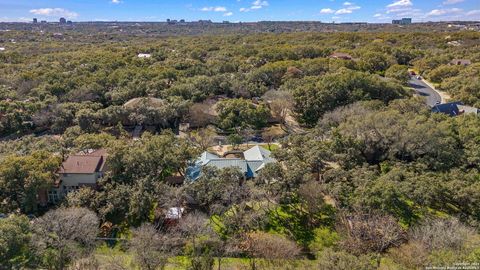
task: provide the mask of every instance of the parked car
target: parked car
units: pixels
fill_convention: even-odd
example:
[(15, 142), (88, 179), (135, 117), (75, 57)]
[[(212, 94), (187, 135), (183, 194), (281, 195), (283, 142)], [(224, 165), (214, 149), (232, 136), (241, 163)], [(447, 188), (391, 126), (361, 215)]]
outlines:
[(412, 72), (411, 70), (410, 75), (415, 76), (416, 74), (413, 70)]
[(252, 137), (251, 138), (250, 140), (254, 142), (260, 143), (263, 142), (263, 138), (259, 135), (256, 135)]
[(419, 80), (421, 80), (423, 78), (420, 76), (415, 77)]

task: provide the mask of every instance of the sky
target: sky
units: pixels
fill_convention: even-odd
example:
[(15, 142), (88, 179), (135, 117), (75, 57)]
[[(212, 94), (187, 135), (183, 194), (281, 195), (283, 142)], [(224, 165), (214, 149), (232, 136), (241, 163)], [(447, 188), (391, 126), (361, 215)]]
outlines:
[(393, 19), (399, 19), (403, 17), (412, 17), (414, 22), (457, 20), (475, 20), (480, 21), (480, 0), (380, 0), (374, 1), (358, 0), (217, 0), (0, 0), (0, 21), (31, 21), (33, 17), (39, 20), (57, 21), (61, 16), (73, 21), (164, 21), (168, 18), (172, 19), (192, 21), (203, 19), (209, 19), (213, 21), (249, 22), (266, 20), (271, 21), (372, 22), (389, 22)]

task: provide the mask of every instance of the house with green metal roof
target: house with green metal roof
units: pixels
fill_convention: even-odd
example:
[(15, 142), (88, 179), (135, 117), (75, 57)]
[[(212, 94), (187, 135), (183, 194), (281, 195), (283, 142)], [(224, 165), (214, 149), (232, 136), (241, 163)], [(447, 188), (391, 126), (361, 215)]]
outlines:
[(231, 168), (238, 168), (244, 174), (247, 179), (256, 177), (260, 171), (264, 168), (266, 164), (276, 162), (276, 160), (271, 156), (271, 152), (257, 145), (241, 153), (240, 157), (231, 158), (223, 157), (207, 152), (202, 153), (192, 166), (188, 167), (186, 175), (188, 180), (194, 181), (201, 177), (203, 167), (210, 166), (218, 169)]

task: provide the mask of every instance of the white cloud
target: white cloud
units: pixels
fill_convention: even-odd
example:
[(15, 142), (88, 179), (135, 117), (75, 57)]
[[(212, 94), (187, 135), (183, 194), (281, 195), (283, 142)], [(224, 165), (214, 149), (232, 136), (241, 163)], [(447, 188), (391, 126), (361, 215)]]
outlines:
[(463, 10), (458, 8), (453, 8), (451, 9), (436, 9), (432, 10), (428, 13), (426, 15), (427, 17), (432, 16), (439, 16), (446, 15), (459, 14), (463, 12)]
[(446, 11), (445, 10), (435, 9), (431, 11), (426, 15), (429, 16), (438, 16), (446, 14)]
[(381, 13), (377, 13), (373, 15), (374, 18), (379, 21), (386, 21), (391, 19), (390, 17), (385, 14)]
[(256, 10), (261, 9), (264, 7), (269, 6), (269, 5), (268, 1), (264, 0), (255, 0), (248, 9), (244, 7), (240, 8), (240, 12), (248, 12), (252, 10)]
[(322, 14), (331, 14), (335, 12), (335, 10), (328, 8), (323, 8), (325, 9), (321, 9), (320, 12)]
[(466, 14), (467, 16), (480, 15), (480, 10), (470, 10), (472, 11), (468, 11)]
[(217, 7), (213, 10), (216, 12), (224, 12), (228, 10), (224, 7)]
[(353, 11), (349, 9), (344, 9), (346, 8), (338, 10), (334, 13), (337, 15), (347, 14), (351, 14)]
[(268, 1), (264, 0), (257, 0), (253, 2), (252, 5), (253, 6), (267, 6), (269, 5)]
[(269, 5), (268, 1), (257, 0), (253, 2), (251, 7), (249, 8), (252, 9), (260, 9), (264, 7)]
[(395, 2), (394, 2), (391, 4), (387, 5), (387, 8), (406, 7), (411, 6), (413, 6), (413, 2), (412, 4), (411, 0), (399, 0)]
[(233, 15), (233, 12), (228, 12), (223, 14), (224, 17), (228, 17)]
[(74, 18), (78, 17), (78, 13), (70, 11), (66, 9), (60, 8), (42, 8), (38, 9), (33, 9), (29, 11), (31, 13), (37, 15), (45, 16), (50, 17), (59, 17)]
[(211, 12), (209, 11), (218, 12), (226, 12), (227, 10), (227, 8), (222, 6), (218, 6), (216, 7), (204, 7), (200, 10), (202, 11)]
[(451, 5), (459, 3), (464, 2), (464, 0), (447, 0), (443, 2), (443, 5)]
[[(418, 16), (421, 10), (415, 9), (413, 8), (413, 4), (411, 0), (398, 0), (386, 6), (386, 12), (387, 14), (394, 13), (399, 13), (396, 15), (403, 16), (409, 16), (407, 15), (414, 16)], [(400, 14), (405, 14), (403, 15)]]
[[(422, 10), (418, 9), (408, 8), (409, 9), (400, 10), (396, 11), (395, 15), (397, 16), (406, 17), (424, 17), (424, 13)], [(388, 11), (387, 14), (389, 13)]]
[(118, 4), (122, 2), (119, 0), (111, 0), (111, 3), (116, 4)]
[(358, 6), (351, 2), (344, 2), (343, 4), (344, 8), (338, 10), (334, 10), (330, 8), (324, 8), (320, 10), (320, 13), (323, 14), (333, 14), (338, 15), (349, 14), (353, 13), (354, 10), (357, 10), (361, 8), (362, 7)]

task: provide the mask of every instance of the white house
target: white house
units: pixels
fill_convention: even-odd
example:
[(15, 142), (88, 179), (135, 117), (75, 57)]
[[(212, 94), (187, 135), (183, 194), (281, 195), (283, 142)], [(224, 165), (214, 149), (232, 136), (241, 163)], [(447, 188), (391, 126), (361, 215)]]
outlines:
[(151, 58), (151, 54), (144, 53), (140, 53), (136, 56), (139, 58)]
[(202, 153), (193, 165), (187, 168), (186, 177), (192, 181), (199, 179), (202, 173), (202, 168), (206, 166), (211, 166), (219, 169), (223, 169), (229, 167), (237, 167), (248, 179), (257, 177), (260, 171), (268, 164), (278, 162), (271, 156), (271, 152), (257, 145), (241, 153), (240, 157), (230, 158), (226, 157), (227, 153), (223, 157), (207, 152)]

